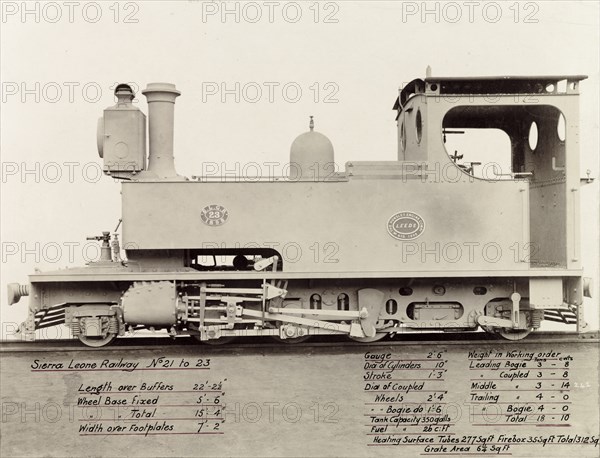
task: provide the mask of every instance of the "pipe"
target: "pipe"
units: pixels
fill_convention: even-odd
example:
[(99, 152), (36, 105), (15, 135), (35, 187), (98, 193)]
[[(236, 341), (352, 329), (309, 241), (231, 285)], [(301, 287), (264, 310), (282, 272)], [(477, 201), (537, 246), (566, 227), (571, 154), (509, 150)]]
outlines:
[(178, 175), (175, 169), (173, 148), (174, 130), (174, 111), (175, 99), (182, 93), (175, 89), (175, 84), (163, 83), (149, 83), (147, 87), (142, 92), (147, 98), (148, 106), (149, 128), (149, 160), (148, 171), (157, 175), (159, 179), (182, 179)]

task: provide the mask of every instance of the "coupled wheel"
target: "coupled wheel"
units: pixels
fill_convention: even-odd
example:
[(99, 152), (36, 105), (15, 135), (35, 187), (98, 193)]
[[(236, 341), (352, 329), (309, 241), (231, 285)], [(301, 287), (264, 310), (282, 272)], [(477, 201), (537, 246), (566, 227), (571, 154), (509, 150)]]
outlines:
[(213, 346), (224, 345), (229, 343), (235, 340), (237, 338), (234, 336), (227, 336), (221, 337), (217, 339), (201, 340), (201, 338), (200, 334), (191, 334), (191, 337), (200, 342), (204, 344), (212, 345)]
[(277, 336), (272, 336), (272, 338), (278, 342), (288, 344), (296, 344), (301, 343), (307, 341), (312, 336), (308, 335), (305, 335), (307, 336), (303, 336), (292, 338), (282, 339), (281, 337)]
[(359, 342), (366, 343), (375, 342), (380, 340), (384, 338), (387, 334), (386, 332), (379, 332), (374, 335), (375, 336), (369, 337), (354, 337), (350, 336), (350, 339)]
[[(224, 345), (229, 343), (235, 340), (237, 336), (222, 336), (218, 338), (209, 339), (205, 340), (201, 340), (201, 335), (199, 330), (196, 326), (192, 325), (188, 329), (191, 338), (195, 340), (204, 344), (215, 346)], [(209, 331), (209, 334), (215, 335), (214, 332), (216, 331)]]
[(232, 342), (237, 338), (234, 336), (226, 336), (216, 339), (212, 339), (204, 341), (202, 341), (203, 343), (214, 346), (224, 345)]
[(370, 337), (355, 337), (349, 336), (351, 340), (364, 343), (376, 342), (382, 339), (388, 335), (388, 332), (381, 332), (381, 328), (382, 329), (386, 327), (386, 322), (383, 320), (378, 320), (375, 325), (376, 331), (375, 335)]
[(85, 345), (89, 347), (97, 348), (105, 346), (109, 344), (115, 340), (118, 334), (114, 333), (110, 333), (105, 336), (86, 336), (81, 334), (77, 336), (80, 341)]
[[(270, 336), (276, 341), (281, 343), (290, 344), (296, 344), (304, 342), (310, 339), (311, 335), (307, 335), (295, 337), (289, 337), (284, 339), (277, 335)], [(279, 322), (275, 322), (275, 327), (280, 330), (283, 325), (284, 330), (286, 326), (284, 323), (277, 321)]]

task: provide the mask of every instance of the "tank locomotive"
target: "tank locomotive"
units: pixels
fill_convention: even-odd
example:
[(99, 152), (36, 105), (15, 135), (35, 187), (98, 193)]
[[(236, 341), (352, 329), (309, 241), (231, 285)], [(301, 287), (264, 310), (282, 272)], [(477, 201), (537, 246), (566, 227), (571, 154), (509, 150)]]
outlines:
[[(446, 78), (428, 76), (403, 86), (394, 105), (398, 129), (397, 160), (348, 162), (343, 171), (336, 170), (332, 142), (316, 130), (311, 117), (309, 130), (293, 140), (286, 176), (239, 180), (180, 176), (175, 169), (173, 148), (175, 99), (181, 94), (171, 83), (151, 83), (142, 92), (148, 100), (148, 117), (132, 103), (135, 96), (131, 87), (123, 83), (115, 89), (117, 104), (105, 109), (98, 127), (98, 147), (105, 174), (122, 182), (122, 229), (120, 242), (116, 230), (92, 237), (101, 243), (101, 258), (82, 267), (32, 274), (28, 284), (8, 284), (9, 304), (29, 295), (28, 317), (19, 330), (26, 340), (34, 340), (38, 329), (65, 324), (83, 344), (97, 348), (139, 329), (166, 329), (171, 336), (189, 335), (205, 343), (224, 343), (238, 336), (271, 336), (283, 342), (298, 342), (315, 335), (345, 335), (357, 341), (374, 341), (390, 335), (416, 331), (462, 332), (483, 330), (510, 340), (522, 339), (547, 320), (584, 328), (583, 296), (590, 297), (590, 280), (582, 276), (580, 230), (578, 119), (579, 76)], [(480, 129), (500, 129), (510, 140), (510, 170), (488, 177), (476, 175), (482, 164), (460, 162), (460, 154), (446, 151), (447, 137)], [(532, 128), (537, 130), (537, 145), (527, 141)], [(563, 139), (556, 131), (563, 121)]]

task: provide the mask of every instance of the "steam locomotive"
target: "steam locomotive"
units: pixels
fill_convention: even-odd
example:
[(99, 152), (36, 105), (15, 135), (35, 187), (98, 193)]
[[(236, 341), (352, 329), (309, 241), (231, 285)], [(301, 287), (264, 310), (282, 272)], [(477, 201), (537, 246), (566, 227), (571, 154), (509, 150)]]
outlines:
[[(516, 341), (539, 328), (543, 320), (575, 325), (579, 333), (584, 327), (583, 296), (591, 297), (589, 279), (582, 276), (580, 230), (578, 118), (579, 84), (586, 76), (497, 77), (455, 78), (427, 76), (404, 85), (394, 105), (398, 129), (398, 158), (391, 161), (359, 161), (346, 163), (344, 171), (336, 171), (333, 145), (326, 136), (314, 130), (312, 117), (307, 131), (294, 139), (285, 175), (244, 180), (180, 176), (175, 169), (173, 151), (175, 99), (181, 94), (171, 83), (151, 83), (142, 92), (147, 98), (149, 120), (132, 102), (136, 94), (126, 83), (115, 88), (116, 105), (106, 108), (98, 126), (98, 147), (105, 174), (122, 182), (122, 237), (108, 231), (92, 238), (101, 242), (101, 258), (83, 267), (32, 274), (28, 284), (8, 284), (9, 304), (29, 295), (28, 317), (19, 330), (26, 340), (34, 340), (38, 329), (65, 324), (83, 344), (97, 348), (138, 329), (166, 329), (171, 336), (189, 335), (205, 343), (222, 343), (239, 336), (271, 336), (284, 342), (298, 342), (316, 335), (345, 335), (357, 341), (375, 341), (389, 335), (417, 331), (485, 331)], [(461, 161), (461, 154), (447, 150), (449, 137), (496, 128), (510, 139), (509, 168), (486, 177), (478, 173), (489, 164)], [(479, 149), (488, 150), (494, 145), (482, 144)]]

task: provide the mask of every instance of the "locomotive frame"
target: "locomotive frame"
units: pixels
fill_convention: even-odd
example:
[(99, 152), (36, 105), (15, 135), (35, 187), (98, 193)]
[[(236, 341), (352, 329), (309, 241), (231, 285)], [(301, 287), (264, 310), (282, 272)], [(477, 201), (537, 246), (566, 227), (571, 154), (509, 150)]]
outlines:
[[(584, 76), (458, 78), (431, 77), (413, 80), (401, 90), (394, 106), (398, 124), (398, 158), (394, 161), (366, 161), (347, 163), (344, 172), (335, 172), (332, 143), (311, 126), (293, 142), (288, 176), (247, 183), (203, 177), (184, 178), (175, 171), (173, 148), (175, 100), (180, 94), (173, 84), (151, 83), (142, 93), (149, 99), (148, 154), (146, 150), (146, 116), (131, 103), (136, 94), (125, 83), (116, 87), (117, 104), (106, 109), (99, 125), (98, 145), (106, 175), (122, 180), (122, 242), (116, 230), (92, 238), (101, 242), (101, 259), (85, 267), (31, 274), (28, 285), (8, 285), (9, 305), (29, 295), (28, 317), (19, 330), (27, 340), (34, 340), (38, 329), (65, 324), (83, 344), (98, 348), (129, 332), (144, 328), (166, 329), (171, 336), (190, 335), (206, 343), (222, 343), (238, 336), (272, 336), (284, 342), (298, 342), (317, 334), (346, 335), (358, 341), (373, 341), (396, 333), (434, 330), (451, 332), (484, 330), (511, 340), (523, 339), (545, 320), (576, 325), (578, 332), (584, 330), (583, 297), (591, 297), (591, 279), (583, 277), (581, 267), (579, 187), (587, 181), (579, 178), (579, 86)], [(446, 136), (468, 129), (498, 128), (507, 134), (511, 142), (511, 169), (506, 179), (484, 179), (473, 174), (476, 163), (460, 164), (444, 147)], [(316, 267), (308, 255), (289, 263), (279, 248), (288, 239), (304, 247), (334, 239), (338, 242), (332, 249), (340, 256)], [(474, 250), (489, 245), (510, 256), (473, 255)], [(440, 249), (463, 249), (467, 254), (457, 258), (439, 257)], [(540, 133), (537, 146), (528, 145), (526, 136), (534, 123)], [(564, 140), (555, 134), (560, 117), (566, 120)], [(482, 219), (481, 205), (491, 205)]]

